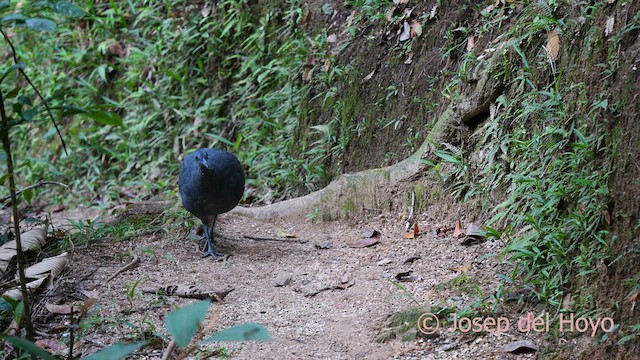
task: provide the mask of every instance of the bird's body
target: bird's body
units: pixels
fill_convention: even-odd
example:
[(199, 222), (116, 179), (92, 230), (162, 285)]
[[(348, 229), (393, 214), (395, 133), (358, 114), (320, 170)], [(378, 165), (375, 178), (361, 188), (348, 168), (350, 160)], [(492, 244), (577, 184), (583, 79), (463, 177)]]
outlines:
[(235, 156), (225, 151), (216, 149), (202, 148), (188, 155), (182, 162), (179, 178), (179, 192), (185, 209), (200, 219), (203, 224), (207, 241), (206, 256), (215, 257), (221, 255), (214, 250), (213, 229), (218, 215), (229, 211), (235, 207), (242, 197), (244, 190), (245, 176), (243, 168)]

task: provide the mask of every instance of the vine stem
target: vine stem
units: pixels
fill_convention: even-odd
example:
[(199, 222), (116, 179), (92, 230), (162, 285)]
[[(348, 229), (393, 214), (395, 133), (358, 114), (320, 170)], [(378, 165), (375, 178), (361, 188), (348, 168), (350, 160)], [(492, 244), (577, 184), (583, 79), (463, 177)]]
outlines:
[(0, 129), (0, 135), (2, 139), (3, 148), (6, 154), (7, 167), (7, 171), (9, 182), (10, 193), (12, 204), (14, 229), (16, 245), (17, 263), (20, 285), (23, 300), (24, 310), (23, 318), (25, 325), (27, 340), (34, 340), (34, 335), (33, 326), (31, 316), (31, 310), (29, 300), (29, 296), (26, 285), (25, 264), (26, 263), (21, 241), (21, 234), (19, 224), (20, 220), (14, 175), (14, 167), (11, 150), (11, 145), (9, 135), (9, 123), (4, 104), (4, 96), (0, 90), (0, 116), (2, 125)]

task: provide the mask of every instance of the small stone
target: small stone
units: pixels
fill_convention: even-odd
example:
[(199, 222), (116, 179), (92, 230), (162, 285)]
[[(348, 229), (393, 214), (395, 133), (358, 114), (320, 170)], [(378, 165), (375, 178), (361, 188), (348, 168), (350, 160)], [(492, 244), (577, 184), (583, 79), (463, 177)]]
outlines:
[(292, 278), (292, 274), (288, 273), (280, 273), (273, 282), (273, 286), (276, 287), (281, 287), (286, 286), (291, 282)]
[(407, 258), (403, 261), (403, 264), (410, 264), (422, 258), (419, 256), (411, 256)]
[(350, 280), (350, 275), (347, 273), (345, 273), (345, 275), (344, 273), (340, 279), (340, 282), (343, 284), (348, 283)]
[(329, 249), (333, 247), (333, 243), (329, 241), (325, 242), (324, 242), (317, 244), (314, 245), (316, 249), (320, 249), (324, 250), (325, 249)]

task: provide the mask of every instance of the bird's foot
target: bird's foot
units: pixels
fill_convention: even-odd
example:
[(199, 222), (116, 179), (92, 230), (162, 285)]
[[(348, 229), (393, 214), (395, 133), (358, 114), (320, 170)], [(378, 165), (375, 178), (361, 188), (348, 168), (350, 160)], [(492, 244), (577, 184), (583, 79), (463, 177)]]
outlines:
[(203, 258), (210, 257), (215, 260), (221, 260), (225, 259), (228, 255), (226, 254), (220, 253), (212, 249), (209, 249), (204, 253)]
[(225, 260), (230, 256), (227, 254), (221, 253), (216, 251), (213, 246), (212, 241), (207, 241), (205, 245), (204, 253), (203, 258), (210, 257), (215, 260)]

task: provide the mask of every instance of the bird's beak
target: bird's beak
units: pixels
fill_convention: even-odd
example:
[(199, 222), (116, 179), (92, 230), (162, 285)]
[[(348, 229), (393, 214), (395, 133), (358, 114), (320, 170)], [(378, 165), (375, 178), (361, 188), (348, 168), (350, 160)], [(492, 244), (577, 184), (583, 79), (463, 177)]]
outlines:
[(207, 168), (207, 159), (204, 157), (202, 157), (198, 160), (200, 160), (199, 165), (203, 168)]

